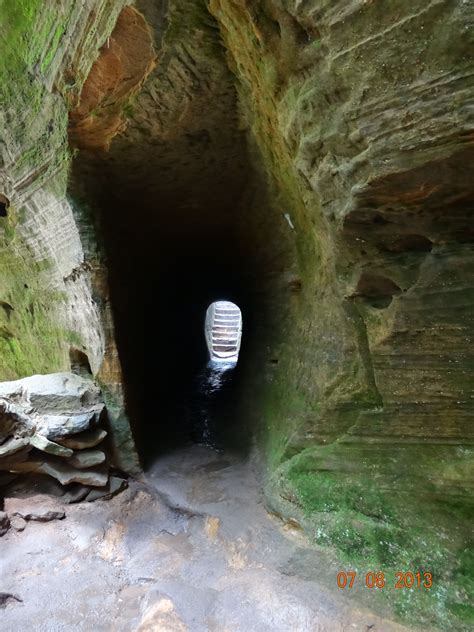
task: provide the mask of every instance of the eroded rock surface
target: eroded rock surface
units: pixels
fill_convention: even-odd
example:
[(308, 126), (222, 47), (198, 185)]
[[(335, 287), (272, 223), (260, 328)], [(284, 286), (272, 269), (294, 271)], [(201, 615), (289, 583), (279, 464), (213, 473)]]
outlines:
[[(117, 354), (102, 248), (96, 237), (85, 203), (73, 204), (66, 196), (70, 155), (67, 132), (69, 110), (81, 106), (80, 95), (101, 47), (105, 47), (124, 4), (122, 1), (96, 0), (81, 5), (69, 0), (58, 9), (57, 4), (29, 1), (0, 8), (4, 36), (0, 66), (0, 138), (0, 265), (3, 280), (0, 299), (0, 380), (13, 380), (30, 375), (75, 370), (100, 376), (113, 422), (110, 427), (111, 445), (116, 448), (112, 456), (116, 464), (131, 472), (140, 470), (124, 409), (121, 369)], [(129, 66), (127, 56), (122, 57), (123, 72), (111, 87), (113, 93), (124, 99), (130, 90), (122, 91), (120, 77), (126, 78)], [(132, 16), (137, 12), (128, 7), (121, 22)], [(146, 61), (139, 58), (136, 63), (145, 67), (151, 62), (149, 54)], [(143, 74), (130, 80), (129, 85), (136, 86)], [(117, 48), (111, 45), (109, 53), (116, 56)]]
[[(116, 632), (156, 631), (203, 632), (227, 630), (262, 632), (297, 630), (301, 632), (333, 632), (337, 630), (407, 632), (406, 628), (372, 613), (373, 598), (364, 587), (355, 587), (357, 594), (365, 594), (366, 604), (355, 607), (341, 592), (331, 591), (339, 565), (323, 554), (319, 558), (298, 529), (290, 528), (266, 513), (260, 502), (260, 483), (251, 464), (229, 457), (224, 468), (221, 455), (212, 450), (195, 446), (161, 459), (152, 470), (146, 483), (131, 482), (127, 491), (109, 501), (66, 506), (66, 519), (46, 523), (30, 522), (23, 533), (10, 532), (1, 539), (1, 590), (20, 597), (24, 603), (9, 602), (2, 615), (2, 632), (14, 632), (26, 628), (33, 618), (37, 627), (105, 632), (111, 625)], [(71, 608), (71, 592), (83, 597)], [(26, 508), (30, 499), (24, 499), (21, 504)]]
[(13, 523), (14, 517), (20, 517), (25, 521), (48, 522), (54, 520), (61, 520), (65, 518), (65, 512), (60, 501), (50, 496), (44, 495), (40, 495), (27, 498), (5, 498), (5, 510), (12, 520), (12, 524), (17, 530), (21, 530), (21, 523)]

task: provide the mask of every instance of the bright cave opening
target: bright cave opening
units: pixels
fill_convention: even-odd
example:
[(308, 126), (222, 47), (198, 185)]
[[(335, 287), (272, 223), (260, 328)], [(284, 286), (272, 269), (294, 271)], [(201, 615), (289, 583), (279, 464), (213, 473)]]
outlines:
[(242, 333), (242, 314), (240, 308), (235, 304), (229, 301), (221, 301), (214, 301), (208, 308), (206, 312), (205, 325), (205, 334), (210, 360), (217, 363), (226, 363), (232, 365), (237, 364), (240, 350)]

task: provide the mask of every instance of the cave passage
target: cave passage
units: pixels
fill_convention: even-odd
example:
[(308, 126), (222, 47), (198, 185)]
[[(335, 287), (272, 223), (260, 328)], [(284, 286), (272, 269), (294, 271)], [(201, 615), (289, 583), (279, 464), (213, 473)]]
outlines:
[[(236, 195), (237, 203), (222, 203), (222, 188), (208, 184), (217, 204), (210, 200), (195, 202), (198, 210), (190, 213), (189, 204), (181, 202), (179, 189), (165, 196), (155, 191), (146, 193), (147, 180), (143, 180), (141, 190), (125, 189), (117, 182), (120, 172), (110, 171), (106, 175), (102, 169), (102, 195), (98, 194), (95, 182), (80, 174), (90, 187), (88, 199), (96, 200), (109, 263), (109, 276), (117, 342), (126, 388), (127, 408), (142, 463), (146, 469), (156, 457), (170, 450), (192, 443), (200, 443), (222, 450), (246, 453), (252, 440), (252, 432), (242, 406), (249, 383), (258, 368), (252, 358), (253, 341), (258, 337), (257, 330), (266, 324), (262, 290), (265, 286), (264, 269), (250, 246), (253, 237), (238, 226), (240, 195)], [(211, 363), (204, 328), (207, 308), (214, 302), (222, 299), (238, 305), (245, 318), (245, 334), (242, 339), (238, 364)], [(139, 204), (139, 214), (128, 212)]]
[[(143, 331), (153, 333), (144, 343), (143, 380), (144, 387), (140, 416), (147, 420), (141, 426), (139, 438), (146, 447), (143, 453), (145, 462), (166, 449), (191, 442), (204, 443), (217, 448), (237, 448), (231, 437), (239, 436), (241, 440), (245, 435), (244, 424), (238, 417), (239, 370), (235, 363), (223, 363), (210, 359), (203, 330), (203, 320), (209, 300), (224, 295), (247, 304), (247, 310), (252, 310), (236, 265), (222, 256), (216, 261), (206, 255), (209, 246), (204, 243), (193, 253), (187, 244), (185, 253), (177, 256), (176, 248), (160, 266), (161, 274), (151, 285), (159, 295), (161, 308), (157, 308), (151, 291), (143, 312)], [(239, 426), (238, 433), (234, 432), (234, 426)], [(246, 443), (240, 441), (239, 449)], [(140, 364), (138, 359), (132, 362)]]
[[(74, 138), (82, 148), (73, 164), (72, 187), (75, 198), (83, 201), (97, 220), (106, 256), (115, 333), (126, 390), (127, 411), (143, 465), (170, 447), (195, 441), (240, 451), (248, 449), (252, 436), (242, 405), (260, 371), (253, 349), (263, 346), (262, 331), (272, 330), (268, 327), (270, 278), (282, 273), (285, 244), (281, 236), (281, 210), (275, 215), (264, 174), (260, 173), (260, 156), (256, 156), (241, 121), (234, 78), (230, 72), (217, 28), (205, 10), (201, 28), (189, 44), (195, 48), (192, 75), (179, 46), (155, 67), (133, 105), (133, 116), (128, 118), (126, 128), (105, 151), (96, 151), (100, 129), (96, 129), (92, 145), (89, 134)], [(207, 307), (219, 299), (237, 304), (245, 316), (245, 334), (236, 368), (218, 372), (208, 365), (209, 356), (203, 329)], [(103, 78), (99, 60), (82, 92), (87, 96)], [(202, 37), (210, 46), (203, 49)]]
[[(129, 401), (134, 408), (132, 419), (145, 466), (154, 456), (174, 447), (192, 442), (203, 442), (218, 448), (237, 448), (234, 441), (229, 442), (230, 437), (240, 436), (239, 450), (245, 446), (244, 421), (238, 419), (239, 367), (219, 366), (210, 361), (203, 329), (203, 322), (209, 302), (217, 297), (225, 296), (244, 306), (247, 313), (253, 312), (252, 297), (248, 295), (237, 258), (232, 251), (214, 256), (218, 239), (205, 240), (203, 236), (192, 243), (181, 233), (182, 238), (159, 243), (157, 258), (150, 262), (146, 251), (140, 266), (139, 283), (134, 283), (131, 277), (126, 284), (118, 283), (115, 296), (118, 336), (128, 388)], [(125, 298), (123, 290), (127, 286), (134, 294)], [(239, 430), (236, 434), (232, 428), (239, 424)], [(245, 342), (242, 351), (245, 356)]]

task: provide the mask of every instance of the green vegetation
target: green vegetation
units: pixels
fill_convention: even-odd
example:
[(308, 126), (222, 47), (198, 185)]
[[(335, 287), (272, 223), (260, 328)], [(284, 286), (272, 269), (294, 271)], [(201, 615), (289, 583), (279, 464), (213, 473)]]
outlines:
[[(14, 379), (35, 373), (44, 373), (56, 370), (65, 370), (68, 366), (68, 349), (65, 343), (65, 331), (59, 324), (57, 308), (63, 298), (59, 293), (47, 288), (46, 284), (41, 282), (49, 265), (47, 261), (36, 262), (29, 258), (27, 251), (22, 250), (22, 245), (14, 231), (0, 239), (0, 295), (1, 299), (0, 316), (0, 375), (3, 380)], [(7, 219), (0, 220), (3, 225), (11, 220)]]
[[(13, 181), (28, 181), (33, 173), (35, 187), (42, 186), (58, 200), (65, 195), (70, 158), (67, 137), (67, 111), (61, 99), (53, 96), (46, 88), (46, 75), (52, 64), (65, 30), (66, 18), (58, 13), (57, 6), (49, 6), (39, 0), (0, 0), (0, 20), (2, 28), (2, 55), (0, 59), (0, 100), (6, 116), (5, 138), (13, 159), (8, 168)], [(0, 311), (0, 379), (13, 379), (30, 374), (64, 369), (68, 367), (67, 332), (62, 324), (59, 307), (64, 301), (64, 296), (52, 289), (48, 279), (51, 262), (34, 257), (24, 241), (23, 227), (29, 219), (24, 207), (16, 207), (14, 198), (7, 218), (0, 220), (0, 299), (4, 306)]]
[[(468, 464), (469, 454), (460, 455), (456, 447), (413, 446), (401, 448), (391, 447), (390, 451), (337, 442), (326, 446), (318, 446), (305, 450), (287, 461), (273, 474), (273, 478), (286, 481), (278, 493), (291, 504), (284, 513), (292, 512), (304, 525), (316, 544), (334, 548), (346, 568), (356, 570), (362, 582), (369, 571), (384, 572), (387, 582), (387, 589), (374, 591), (373, 597), (383, 606), (389, 606), (403, 620), (432, 628), (467, 630), (472, 618), (472, 607), (469, 600), (474, 588), (474, 557), (472, 553), (472, 535), (468, 526), (474, 507), (465, 501), (454, 503), (451, 496), (433, 498), (437, 486), (428, 473), (435, 471), (440, 480), (444, 470), (457, 473), (460, 486), (465, 478), (464, 466)], [(430, 572), (433, 576), (433, 586), (430, 590), (415, 588), (394, 590), (396, 572)], [(282, 506), (271, 489), (272, 503)]]
[(62, 24), (58, 24), (55, 29), (54, 34), (49, 47), (48, 51), (46, 55), (43, 59), (41, 64), (41, 68), (44, 73), (47, 70), (53, 59), (57, 51), (58, 46), (65, 31), (65, 26)]

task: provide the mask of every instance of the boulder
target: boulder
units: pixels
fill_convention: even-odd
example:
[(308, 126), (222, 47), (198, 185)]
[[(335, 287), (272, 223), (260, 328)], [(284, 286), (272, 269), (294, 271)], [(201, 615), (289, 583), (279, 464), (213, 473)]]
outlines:
[(15, 381), (0, 383), (0, 441), (4, 438), (30, 436), (36, 432), (43, 435), (50, 440), (83, 432), (97, 423), (104, 408), (99, 389), (92, 380), (70, 373), (56, 373), (58, 374), (37, 375)]
[(93, 381), (72, 373), (54, 373), (56, 374), (36, 375), (14, 381), (0, 383), (0, 397), (12, 400), (34, 411), (51, 414), (62, 414), (66, 411), (71, 413), (98, 406), (102, 406), (100, 391)]
[[(99, 389), (91, 379), (70, 373), (59, 373), (46, 375), (36, 375), (16, 381), (0, 383), (0, 471), (6, 471), (20, 474), (24, 473), (45, 474), (55, 479), (62, 485), (77, 483), (93, 487), (104, 487), (108, 481), (107, 467), (97, 467), (106, 462), (104, 451), (91, 449), (107, 436), (107, 432), (98, 426), (104, 407)], [(45, 455), (38, 455), (37, 449)], [(75, 453), (74, 448), (82, 451)]]
[(12, 528), (18, 532), (22, 532), (26, 527), (27, 523), (25, 519), (21, 516), (16, 514), (13, 514), (10, 518), (11, 529)]
[[(7, 438), (22, 438), (27, 437), (33, 434), (35, 429), (35, 425), (30, 416), (26, 414), (23, 407), (15, 403), (3, 398), (0, 394), (0, 442), (4, 442)], [(0, 382), (0, 386), (3, 384), (10, 384)]]
[(67, 463), (76, 468), (81, 469), (90, 468), (105, 462), (106, 458), (105, 453), (99, 450), (89, 449), (91, 450), (83, 450), (75, 452), (71, 457), (67, 459)]

